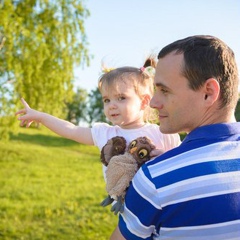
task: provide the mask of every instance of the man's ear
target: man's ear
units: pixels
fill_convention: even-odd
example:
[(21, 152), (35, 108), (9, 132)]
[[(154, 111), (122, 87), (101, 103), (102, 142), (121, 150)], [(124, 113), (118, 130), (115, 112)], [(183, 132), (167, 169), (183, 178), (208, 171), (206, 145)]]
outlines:
[(150, 103), (151, 97), (149, 94), (145, 94), (142, 98), (142, 105), (141, 106), (143, 110), (147, 107), (148, 107)]
[(216, 79), (212, 78), (210, 78), (205, 82), (203, 90), (204, 96), (204, 100), (205, 100), (207, 104), (211, 105), (217, 101), (220, 93), (220, 87), (219, 83)]

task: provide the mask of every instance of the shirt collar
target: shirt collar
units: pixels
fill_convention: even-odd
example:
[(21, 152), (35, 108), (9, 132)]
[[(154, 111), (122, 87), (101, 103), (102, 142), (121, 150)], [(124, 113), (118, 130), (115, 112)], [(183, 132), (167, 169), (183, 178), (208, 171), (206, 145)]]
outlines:
[(238, 139), (240, 135), (240, 122), (235, 122), (233, 123), (221, 123), (203, 126), (199, 127), (195, 129), (187, 135), (184, 139), (182, 143), (186, 143), (191, 141), (203, 139), (209, 140), (218, 138), (229, 138), (229, 137), (234, 135), (238, 135)]

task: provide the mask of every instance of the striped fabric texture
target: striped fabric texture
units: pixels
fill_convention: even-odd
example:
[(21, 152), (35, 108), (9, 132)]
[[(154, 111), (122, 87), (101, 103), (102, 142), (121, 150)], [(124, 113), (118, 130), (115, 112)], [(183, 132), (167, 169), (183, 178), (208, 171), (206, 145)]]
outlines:
[(119, 216), (119, 228), (123, 235), (127, 239), (180, 239), (203, 240), (240, 239), (240, 145), (240, 123), (233, 123), (231, 124), (217, 124), (201, 127), (195, 130), (189, 134), (180, 146), (154, 159), (143, 166), (135, 176), (126, 196), (125, 203), (124, 213)]

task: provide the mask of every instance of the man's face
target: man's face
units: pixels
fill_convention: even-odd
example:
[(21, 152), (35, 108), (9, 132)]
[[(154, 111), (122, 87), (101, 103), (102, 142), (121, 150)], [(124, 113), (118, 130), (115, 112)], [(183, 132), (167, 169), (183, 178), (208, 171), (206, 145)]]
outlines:
[(170, 53), (166, 56), (159, 59), (156, 70), (155, 80), (154, 81), (156, 89), (155, 93), (150, 103), (151, 107), (155, 108), (159, 111), (160, 130), (164, 133), (189, 132), (200, 125), (202, 119), (204, 109), (202, 104), (203, 94), (201, 90), (193, 91), (188, 85), (188, 80), (182, 75), (182, 71), (184, 63), (183, 55), (181, 54)]

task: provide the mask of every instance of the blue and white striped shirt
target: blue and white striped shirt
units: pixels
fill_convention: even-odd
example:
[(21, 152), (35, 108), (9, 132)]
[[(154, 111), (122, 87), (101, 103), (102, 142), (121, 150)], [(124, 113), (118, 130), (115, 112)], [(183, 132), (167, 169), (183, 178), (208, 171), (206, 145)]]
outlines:
[(171, 150), (147, 163), (137, 172), (126, 195), (124, 212), (119, 217), (119, 227), (122, 234), (126, 239), (164, 239), (204, 240), (208, 239), (213, 240), (240, 239), (240, 127), (240, 123), (233, 123), (229, 124), (216, 124), (200, 127), (191, 132), (184, 140), (180, 146)]

